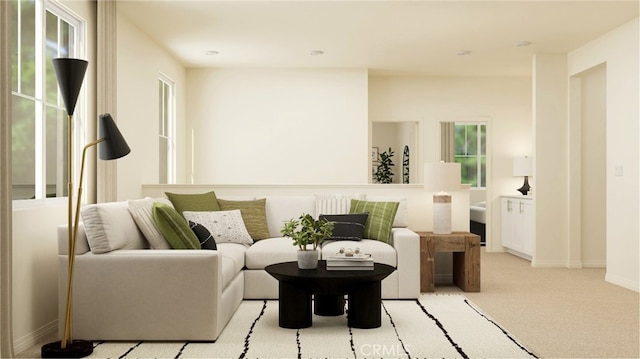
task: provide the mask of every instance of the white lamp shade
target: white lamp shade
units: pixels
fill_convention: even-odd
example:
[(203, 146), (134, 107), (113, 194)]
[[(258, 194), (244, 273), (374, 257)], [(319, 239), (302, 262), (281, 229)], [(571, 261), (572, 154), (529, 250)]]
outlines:
[(428, 191), (437, 192), (456, 191), (460, 189), (461, 185), (461, 166), (459, 163), (439, 162), (433, 163), (424, 163), (424, 189)]
[(532, 176), (532, 158), (524, 156), (526, 157), (517, 157), (513, 159), (513, 176), (515, 177)]

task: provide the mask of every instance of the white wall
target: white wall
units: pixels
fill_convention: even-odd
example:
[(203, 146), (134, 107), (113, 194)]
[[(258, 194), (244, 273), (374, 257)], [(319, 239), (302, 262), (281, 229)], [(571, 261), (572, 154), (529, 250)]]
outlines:
[(367, 162), (368, 157), (367, 70), (211, 69), (189, 69), (187, 73), (188, 93), (187, 109), (189, 130), (193, 133), (194, 166), (193, 171), (194, 183), (277, 184), (368, 183)]
[(568, 84), (566, 68), (566, 54), (536, 54), (533, 59), (533, 92), (532, 101), (534, 105), (533, 115), (535, 150), (533, 159), (535, 184), (533, 193), (535, 209), (534, 213), (535, 223), (535, 241), (532, 262), (532, 266), (543, 267), (567, 266), (569, 229), (568, 176), (568, 126), (567, 121), (568, 113), (567, 104)]
[(158, 120), (159, 116), (159, 106), (158, 83), (161, 72), (175, 82), (176, 87), (177, 183), (184, 183), (187, 177), (186, 132), (185, 100), (187, 96), (185, 84), (186, 72), (183, 66), (142, 32), (123, 14), (118, 13), (117, 34), (117, 120), (119, 128), (131, 148), (131, 153), (127, 156), (117, 160), (118, 176), (118, 199), (141, 198), (141, 183), (157, 183), (159, 170)]
[[(422, 151), (421, 155), (423, 162), (440, 161), (440, 121), (487, 121), (488, 176), (487, 205), (491, 215), (488, 221), (488, 251), (502, 251), (499, 229), (500, 225), (500, 213), (499, 196), (505, 194), (517, 194), (516, 189), (520, 187), (522, 179), (512, 177), (512, 157), (532, 154), (531, 95), (531, 79), (526, 77), (372, 77), (369, 81), (369, 116), (375, 121), (418, 121), (422, 130), (419, 141)], [(531, 179), (531, 183), (535, 188), (535, 179)]]
[(14, 348), (17, 353), (35, 344), (43, 337), (57, 331), (58, 307), (58, 259), (57, 226), (67, 222), (67, 202), (65, 198), (45, 201), (38, 200), (29, 207), (13, 209), (13, 292)]
[(606, 164), (606, 66), (602, 64), (579, 75), (581, 85), (580, 96), (581, 129), (580, 133), (581, 151), (581, 172), (580, 176), (581, 186), (581, 247), (581, 261), (583, 267), (606, 267)]
[[(607, 69), (606, 80), (606, 199), (606, 213), (607, 269), (606, 280), (616, 284), (636, 291), (640, 291), (639, 258), (640, 229), (638, 220), (640, 216), (639, 169), (640, 165), (639, 84), (640, 73), (639, 68), (639, 20), (637, 19), (601, 37), (592, 41), (570, 53), (568, 57), (568, 75), (574, 75), (604, 63)], [(620, 175), (616, 175), (616, 169), (620, 170)]]

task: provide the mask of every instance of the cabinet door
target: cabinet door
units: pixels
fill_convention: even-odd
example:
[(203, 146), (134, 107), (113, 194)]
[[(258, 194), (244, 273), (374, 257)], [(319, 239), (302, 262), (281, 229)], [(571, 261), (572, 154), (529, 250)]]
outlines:
[(533, 250), (534, 238), (533, 234), (534, 230), (533, 212), (534, 210), (532, 201), (526, 200), (522, 202), (522, 209), (521, 214), (523, 226), (522, 227), (523, 248), (522, 252), (528, 255), (533, 255)]
[(524, 252), (524, 227), (523, 204), (522, 200), (515, 200), (511, 200), (512, 203), (511, 208), (511, 221), (513, 229), (512, 230), (512, 239), (510, 248), (519, 252)]
[(501, 203), (501, 229), (502, 245), (508, 248), (512, 248), (513, 244), (513, 200), (506, 198), (502, 198)]

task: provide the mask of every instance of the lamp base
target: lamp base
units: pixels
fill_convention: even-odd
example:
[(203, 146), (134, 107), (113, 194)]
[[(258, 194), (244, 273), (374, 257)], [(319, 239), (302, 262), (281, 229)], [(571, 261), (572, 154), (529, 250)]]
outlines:
[(447, 194), (433, 194), (433, 234), (451, 234), (451, 195)]
[(524, 183), (522, 187), (517, 190), (526, 196), (531, 188), (528, 182), (528, 176), (524, 176)]
[(73, 340), (72, 342), (67, 344), (66, 348), (63, 349), (61, 345), (61, 341), (58, 341), (46, 344), (41, 347), (41, 358), (82, 358), (90, 355), (93, 351), (93, 344), (91, 341), (81, 340)]

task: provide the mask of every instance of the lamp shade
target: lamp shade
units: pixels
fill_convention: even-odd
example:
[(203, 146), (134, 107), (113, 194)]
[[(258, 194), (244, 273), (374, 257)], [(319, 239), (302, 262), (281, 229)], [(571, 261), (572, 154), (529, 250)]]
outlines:
[(100, 142), (98, 146), (99, 158), (103, 160), (111, 160), (120, 158), (130, 153), (130, 148), (123, 137), (110, 114), (106, 113), (99, 116), (99, 138), (105, 141)]
[(53, 65), (57, 78), (58, 83), (65, 106), (68, 115), (73, 115), (83, 80), (88, 64), (85, 60), (69, 58), (57, 58), (52, 60)]
[(440, 162), (433, 163), (424, 163), (424, 190), (435, 192), (440, 191), (455, 191), (460, 189), (461, 183), (461, 167), (460, 163)]
[(513, 159), (513, 176), (515, 177), (532, 176), (532, 158), (524, 156), (526, 157), (517, 157)]

